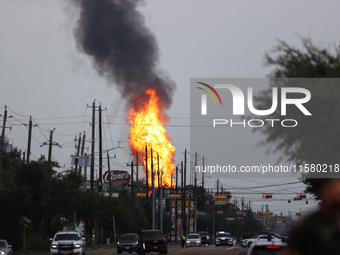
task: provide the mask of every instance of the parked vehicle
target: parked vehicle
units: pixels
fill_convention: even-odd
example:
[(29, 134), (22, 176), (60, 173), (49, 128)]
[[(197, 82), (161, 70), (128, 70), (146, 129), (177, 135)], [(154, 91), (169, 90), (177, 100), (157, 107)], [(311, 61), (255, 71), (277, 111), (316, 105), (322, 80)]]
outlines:
[(139, 254), (143, 254), (147, 252), (158, 252), (161, 254), (167, 254), (168, 248), (168, 244), (166, 239), (162, 231), (156, 230), (142, 230), (140, 236), (139, 234), (138, 243), (138, 252)]
[(199, 234), (197, 233), (190, 233), (192, 234), (188, 234), (188, 236), (186, 238), (186, 247), (194, 246), (198, 246), (201, 247), (201, 238)]
[(134, 233), (129, 233), (125, 234), (122, 234), (120, 237), (118, 242), (117, 243), (117, 254), (121, 254), (123, 251), (127, 251), (128, 253), (137, 252), (138, 248), (138, 235)]
[(51, 255), (62, 254), (74, 254), (85, 255), (85, 238), (81, 237), (80, 233), (76, 231), (64, 231), (60, 232), (57, 232), (52, 240), (52, 238), (49, 240), (52, 241), (50, 248), (50, 253)]
[(280, 239), (283, 241), (281, 242), (287, 242), (287, 241), (289, 237), (287, 236), (282, 236), (279, 234), (275, 232), (269, 232), (263, 231), (265, 232), (259, 232), (256, 234), (261, 235), (266, 235), (270, 234), (270, 235)]
[(201, 231), (197, 233), (200, 235), (201, 240), (201, 244), (205, 245), (204, 244), (208, 245), (210, 244), (210, 240), (209, 233), (207, 232)]
[(283, 243), (281, 239), (274, 236), (271, 236), (270, 240), (268, 240), (268, 235), (257, 235), (253, 237), (248, 239), (243, 239), (240, 241), (240, 245), (243, 247), (249, 247), (254, 243), (269, 242), (277, 244), (281, 244)]
[(8, 245), (7, 241), (3, 239), (0, 239), (0, 254), (3, 255), (12, 255), (12, 245)]

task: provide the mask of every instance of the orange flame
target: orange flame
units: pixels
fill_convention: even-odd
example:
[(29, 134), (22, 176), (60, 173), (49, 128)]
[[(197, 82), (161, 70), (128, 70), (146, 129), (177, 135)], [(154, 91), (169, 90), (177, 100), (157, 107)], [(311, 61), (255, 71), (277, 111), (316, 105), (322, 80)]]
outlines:
[[(153, 149), (153, 161), (154, 183), (156, 189), (160, 186), (158, 180), (162, 179), (162, 185), (168, 187), (175, 186), (174, 179), (171, 183), (172, 176), (174, 176), (174, 158), (175, 148), (171, 143), (168, 135), (160, 119), (160, 116), (166, 116), (161, 110), (159, 103), (159, 97), (157, 97), (155, 90), (151, 88), (144, 93), (143, 98), (146, 96), (149, 100), (142, 101), (141, 97), (136, 97), (135, 100), (140, 108), (136, 109), (132, 109), (129, 114), (128, 120), (131, 124), (129, 134), (130, 134), (129, 143), (131, 150), (145, 155), (145, 146), (148, 147), (147, 163), (148, 175), (148, 184), (150, 188), (152, 186), (151, 169), (151, 155), (150, 150)], [(146, 168), (146, 163), (144, 159), (144, 171)], [(163, 176), (161, 175), (163, 170)]]

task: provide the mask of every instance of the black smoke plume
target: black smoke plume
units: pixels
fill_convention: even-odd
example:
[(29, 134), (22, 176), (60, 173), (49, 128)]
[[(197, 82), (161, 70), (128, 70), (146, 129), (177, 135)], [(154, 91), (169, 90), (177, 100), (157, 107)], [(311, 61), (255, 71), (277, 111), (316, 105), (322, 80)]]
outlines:
[(160, 53), (157, 40), (153, 33), (146, 27), (144, 17), (136, 8), (143, 1), (139, 0), (77, 0), (76, 3), (80, 10), (80, 17), (74, 32), (78, 50), (91, 58), (94, 68), (100, 76), (104, 76), (108, 81), (116, 86), (123, 98), (132, 104), (135, 97), (140, 95), (153, 86), (160, 98), (162, 108), (168, 109), (172, 102), (172, 97), (176, 88), (175, 82), (169, 78), (165, 71), (160, 68), (159, 61)]

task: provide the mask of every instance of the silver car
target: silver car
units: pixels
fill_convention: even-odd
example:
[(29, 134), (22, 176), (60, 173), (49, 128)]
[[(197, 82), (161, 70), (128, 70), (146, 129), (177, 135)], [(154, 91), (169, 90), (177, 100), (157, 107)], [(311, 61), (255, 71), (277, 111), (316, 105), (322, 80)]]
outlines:
[(8, 245), (7, 241), (3, 239), (0, 239), (0, 254), (3, 255), (12, 255), (12, 245)]
[(186, 247), (193, 246), (197, 246), (201, 247), (201, 239), (199, 234), (197, 233), (191, 233), (190, 235), (189, 233), (186, 239)]

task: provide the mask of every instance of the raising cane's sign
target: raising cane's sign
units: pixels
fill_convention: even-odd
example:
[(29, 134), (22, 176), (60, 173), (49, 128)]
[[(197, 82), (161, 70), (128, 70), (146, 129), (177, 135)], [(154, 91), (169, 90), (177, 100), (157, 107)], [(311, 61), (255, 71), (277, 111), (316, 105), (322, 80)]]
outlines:
[(128, 183), (130, 179), (130, 176), (128, 172), (126, 171), (112, 170), (114, 171), (106, 171), (103, 176), (103, 179), (105, 183)]

